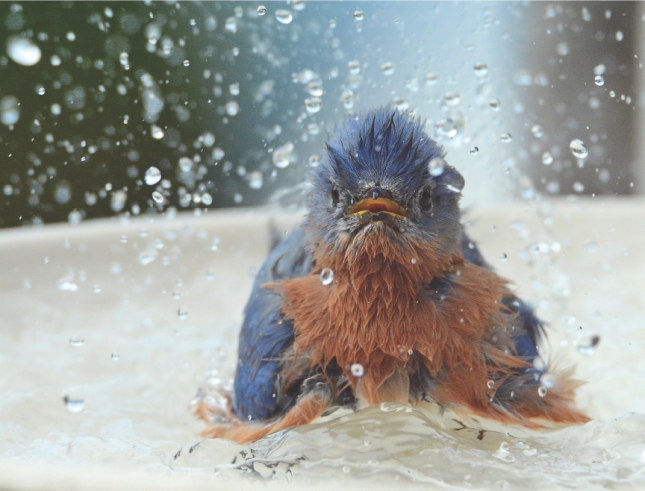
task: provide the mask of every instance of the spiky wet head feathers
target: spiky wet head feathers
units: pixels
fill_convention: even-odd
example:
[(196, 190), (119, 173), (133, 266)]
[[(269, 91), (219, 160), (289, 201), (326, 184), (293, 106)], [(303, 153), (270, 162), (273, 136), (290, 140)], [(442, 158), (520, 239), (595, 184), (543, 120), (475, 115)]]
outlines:
[(338, 127), (326, 146), (322, 160), (311, 176), (313, 187), (308, 200), (309, 213), (306, 226), (314, 245), (325, 243), (330, 244), (337, 242), (341, 234), (356, 233), (361, 226), (357, 217), (349, 213), (352, 206), (367, 197), (376, 190), (406, 210), (409, 218), (398, 220), (396, 229), (409, 238), (435, 241), (443, 238), (447, 248), (451, 247), (459, 233), (459, 217), (458, 200), (464, 184), (462, 176), (452, 167), (446, 165), (440, 175), (431, 175), (428, 164), (434, 159), (443, 159), (443, 149), (424, 132), (422, 122), (409, 114), (389, 107), (384, 107), (351, 117)]

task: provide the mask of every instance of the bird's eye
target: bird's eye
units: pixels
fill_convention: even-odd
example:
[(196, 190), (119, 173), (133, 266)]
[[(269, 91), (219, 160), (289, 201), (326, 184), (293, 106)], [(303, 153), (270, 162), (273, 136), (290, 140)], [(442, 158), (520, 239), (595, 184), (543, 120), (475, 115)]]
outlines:
[(334, 189), (331, 193), (332, 204), (335, 208), (337, 206), (340, 200), (340, 195), (338, 190)]
[(433, 202), (432, 197), (433, 199), (432, 191), (430, 187), (426, 187), (422, 193), (420, 199), (420, 205), (422, 209), (426, 211), (430, 211), (433, 206)]

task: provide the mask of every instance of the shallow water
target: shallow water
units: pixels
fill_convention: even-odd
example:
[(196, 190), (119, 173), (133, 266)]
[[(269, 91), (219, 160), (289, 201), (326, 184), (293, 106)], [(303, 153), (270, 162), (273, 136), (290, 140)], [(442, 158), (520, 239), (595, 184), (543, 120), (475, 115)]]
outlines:
[[(519, 285), (519, 294), (540, 306), (539, 313), (551, 323), (549, 354), (577, 364), (577, 376), (589, 382), (579, 390), (579, 405), (595, 419), (590, 424), (547, 432), (530, 432), (513, 428), (485, 433), (480, 441), (478, 430), (460, 429), (449, 417), (440, 418), (411, 408), (387, 405), (353, 413), (337, 413), (319, 423), (274, 435), (248, 446), (217, 440), (201, 441), (198, 433), (204, 426), (192, 417), (190, 403), (199, 388), (230, 385), (242, 309), (266, 247), (268, 214), (261, 212), (221, 212), (203, 216), (90, 222), (75, 226), (56, 226), (3, 232), (0, 236), (0, 297), (3, 303), (0, 333), (0, 462), (54, 464), (70, 469), (99, 464), (115, 470), (144, 470), (151, 475), (233, 483), (242, 478), (300, 483), (345, 482), (352, 477), (378, 485), (425, 483), (434, 487), (535, 489), (576, 488), (636, 489), (645, 485), (645, 393), (640, 389), (645, 368), (641, 353), (645, 336), (640, 328), (638, 308), (645, 278), (634, 273), (645, 266), (640, 230), (645, 214), (642, 200), (597, 202), (592, 200), (575, 203), (557, 202), (549, 206), (481, 209), (470, 213), (471, 231), (491, 263)], [(575, 349), (591, 334), (601, 336), (596, 349)]]

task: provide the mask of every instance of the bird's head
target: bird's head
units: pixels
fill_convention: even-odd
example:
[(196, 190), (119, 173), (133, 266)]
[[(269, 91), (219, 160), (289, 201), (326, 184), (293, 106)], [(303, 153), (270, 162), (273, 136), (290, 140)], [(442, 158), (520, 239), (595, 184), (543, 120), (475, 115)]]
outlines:
[(420, 120), (405, 113), (386, 107), (348, 118), (335, 132), (334, 136), (329, 140), (320, 163), (312, 172), (313, 188), (308, 198), (308, 212), (306, 227), (315, 248), (321, 247), (328, 252), (340, 252), (339, 248), (360, 248), (367, 235), (384, 233), (387, 241), (401, 244), (415, 242), (432, 243), (435, 249), (450, 254), (457, 253), (461, 231), (458, 201), (465, 181), (460, 173), (443, 161), (443, 149), (425, 134)]

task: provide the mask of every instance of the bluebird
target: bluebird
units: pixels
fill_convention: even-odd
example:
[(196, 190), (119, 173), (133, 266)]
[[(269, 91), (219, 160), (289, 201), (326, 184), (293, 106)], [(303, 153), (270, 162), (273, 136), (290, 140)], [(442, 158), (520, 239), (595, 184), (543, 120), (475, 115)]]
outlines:
[(553, 376), (537, 352), (545, 328), (530, 306), (510, 292), (506, 280), (495, 273), (461, 225), (459, 203), (465, 180), (455, 168), (445, 163), (443, 149), (424, 132), (420, 119), (386, 106), (346, 119), (327, 143), (320, 164), (312, 170), (305, 222), (273, 248), (256, 277), (240, 334), (238, 361), (228, 423), (209, 426), (203, 435), (247, 442), (288, 427), (304, 425), (340, 406), (363, 407), (388, 402), (416, 405), (427, 403), (468, 415), (536, 429), (554, 423), (581, 424), (589, 419), (572, 405), (577, 384), (566, 371)]

